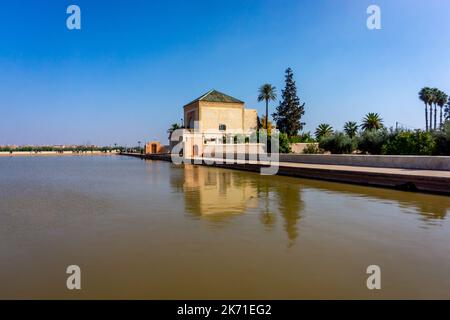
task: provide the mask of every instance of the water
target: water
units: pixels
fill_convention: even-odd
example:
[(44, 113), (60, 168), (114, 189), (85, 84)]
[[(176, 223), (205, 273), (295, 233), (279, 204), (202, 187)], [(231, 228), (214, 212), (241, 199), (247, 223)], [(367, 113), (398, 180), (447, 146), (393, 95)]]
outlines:
[[(449, 222), (450, 198), (445, 197), (285, 177), (267, 176), (230, 170), (193, 166), (177, 167), (165, 162), (155, 162), (117, 156), (87, 157), (30, 157), (0, 158), (0, 298), (192, 298), (277, 299), (324, 298), (450, 298), (450, 226)], [(82, 272), (82, 291), (66, 290), (66, 267), (73, 264), (80, 265)], [(382, 290), (370, 292), (366, 286), (366, 267), (372, 264), (380, 265), (382, 273)]]

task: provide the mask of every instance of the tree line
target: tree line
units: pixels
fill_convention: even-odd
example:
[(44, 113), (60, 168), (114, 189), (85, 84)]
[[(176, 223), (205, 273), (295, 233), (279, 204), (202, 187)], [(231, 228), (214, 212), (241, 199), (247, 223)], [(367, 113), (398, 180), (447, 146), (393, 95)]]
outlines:
[(7, 146), (0, 146), (0, 152), (58, 152), (62, 153), (63, 152), (80, 152), (78, 153), (87, 152), (97, 151), (104, 152), (110, 152), (114, 150), (118, 150), (122, 151), (126, 148), (117, 145), (113, 146), (86, 146), (82, 145), (80, 146), (63, 147), (55, 146), (19, 146), (15, 147)]
[[(443, 91), (437, 88), (424, 87), (420, 90), (419, 95), (419, 99), (424, 103), (425, 107), (425, 123), (426, 131), (442, 130), (444, 122), (450, 118), (450, 100), (447, 94)], [(440, 117), (439, 126), (437, 126), (437, 105), (440, 109)], [(434, 114), (433, 111), (433, 105), (434, 107)], [(429, 108), (429, 114), (428, 111), (428, 106)]]

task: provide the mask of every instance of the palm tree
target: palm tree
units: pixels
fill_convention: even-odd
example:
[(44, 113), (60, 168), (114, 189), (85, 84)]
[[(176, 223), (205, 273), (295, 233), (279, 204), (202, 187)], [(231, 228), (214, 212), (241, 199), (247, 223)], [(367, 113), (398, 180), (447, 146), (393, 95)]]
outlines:
[(428, 104), (430, 104), (431, 98), (431, 88), (427, 87), (425, 87), (421, 89), (419, 93), (419, 99), (424, 103), (425, 107), (425, 115), (426, 131), (429, 131), (428, 112)]
[(362, 126), (361, 124), (362, 129), (366, 131), (369, 130), (377, 130), (382, 128), (383, 126), (383, 121), (380, 117), (378, 113), (368, 113), (362, 121)]
[(446, 103), (447, 103), (448, 95), (444, 92), (440, 90), (439, 91), (437, 94), (436, 101), (437, 104), (440, 108), (440, 118), (439, 129), (442, 130), (443, 124), (443, 108)]
[(171, 138), (172, 134), (175, 130), (183, 128), (177, 123), (173, 123), (169, 129), (168, 128), (167, 132), (169, 135), (169, 141)]
[(358, 130), (358, 126), (356, 122), (350, 121), (349, 121), (344, 124), (344, 132), (351, 138), (355, 137)]
[(318, 140), (319, 140), (323, 137), (330, 135), (333, 133), (333, 129), (331, 125), (322, 123), (323, 124), (319, 124), (315, 131), (315, 135), (317, 139)]
[[(265, 101), (266, 105), (266, 107), (265, 118), (268, 119), (268, 105), (269, 101), (275, 101), (277, 97), (276, 88), (270, 84), (266, 83), (259, 88), (258, 93), (259, 93), (258, 98), (257, 97), (258, 102)], [(267, 124), (266, 122), (266, 130), (268, 129)]]
[(437, 104), (440, 92), (442, 91), (438, 90), (440, 89), (434, 88), (432, 90), (432, 102), (434, 105), (434, 125), (433, 129), (436, 130), (437, 128)]

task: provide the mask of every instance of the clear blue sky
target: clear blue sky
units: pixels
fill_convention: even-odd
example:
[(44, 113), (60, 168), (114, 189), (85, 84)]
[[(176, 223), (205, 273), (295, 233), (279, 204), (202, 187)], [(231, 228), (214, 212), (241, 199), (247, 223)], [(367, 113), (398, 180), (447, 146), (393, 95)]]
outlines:
[[(416, 128), (424, 125), (423, 107), (416, 94), (422, 86), (436, 86), (450, 93), (450, 0), (316, 0), (312, 1), (216, 0), (151, 1), (61, 0), (9, 0), (2, 2), (0, 13), (0, 144), (45, 144), (90, 143), (104, 145), (115, 143), (133, 145), (139, 140), (166, 139), (166, 127), (182, 118), (182, 106), (213, 87), (245, 101), (247, 106), (263, 112), (265, 105), (256, 103), (257, 87), (268, 81), (282, 91), (285, 67), (293, 68), (301, 100), (306, 102), (306, 130), (313, 130), (320, 122), (328, 122), (339, 130), (346, 120), (360, 121), (364, 114), (371, 111), (380, 113), (389, 127), (399, 121)], [(366, 7), (373, 3), (381, 6), (383, 30), (371, 31), (366, 28)], [(79, 5), (82, 12), (82, 31), (69, 31), (66, 27), (66, 7), (71, 4)]]

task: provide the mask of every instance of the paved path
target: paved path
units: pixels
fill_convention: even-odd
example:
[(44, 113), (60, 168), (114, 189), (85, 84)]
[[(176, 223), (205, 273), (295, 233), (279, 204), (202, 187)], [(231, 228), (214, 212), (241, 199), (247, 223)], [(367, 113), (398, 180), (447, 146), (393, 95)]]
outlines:
[[(286, 162), (278, 162), (279, 167), (277, 174), (282, 175), (339, 182), (392, 188), (410, 191), (416, 191), (437, 193), (450, 195), (450, 172), (448, 171), (387, 168), (335, 165), (313, 164)], [(271, 165), (266, 161), (258, 161), (238, 160), (233, 163), (213, 164), (213, 166), (224, 168), (243, 170), (255, 172), (260, 172), (262, 166)], [(205, 161), (211, 161), (215, 159), (202, 159)]]
[[(430, 192), (450, 195), (450, 171), (426, 170), (403, 169), (338, 165), (312, 164), (288, 162), (278, 162), (279, 167), (276, 174), (289, 176), (338, 182), (392, 188), (410, 191)], [(270, 165), (270, 162), (264, 161), (235, 160), (228, 162), (224, 160), (218, 163), (220, 159), (208, 158), (192, 158), (192, 163), (202, 165), (210, 165), (216, 167), (241, 170), (255, 172), (260, 172), (261, 167)], [(147, 159), (158, 160), (171, 161), (170, 155), (154, 155), (124, 154)]]
[[(402, 175), (407, 175), (429, 177), (435, 177), (450, 178), (450, 171), (430, 170), (401, 169), (397, 168), (364, 167), (360, 166), (333, 165), (315, 164), (287, 162), (278, 162), (279, 167), (301, 168), (308, 169), (331, 170), (343, 171), (359, 173), (380, 173)], [(261, 165), (270, 165), (271, 162), (263, 161), (234, 160), (234, 163), (240, 164)], [(212, 161), (217, 159), (209, 158), (203, 158), (203, 160), (208, 161)], [(202, 158), (195, 158), (192, 160), (199, 160)], [(273, 162), (272, 165), (276, 165)]]
[(426, 170), (401, 169), (395, 168), (389, 168), (367, 167), (355, 166), (333, 165), (310, 164), (300, 163), (294, 163), (282, 162), (278, 165), (286, 167), (309, 168), (319, 169), (326, 170), (336, 170), (356, 172), (361, 172), (382, 173), (391, 174), (408, 175), (430, 177), (443, 177), (450, 178), (450, 171)]

